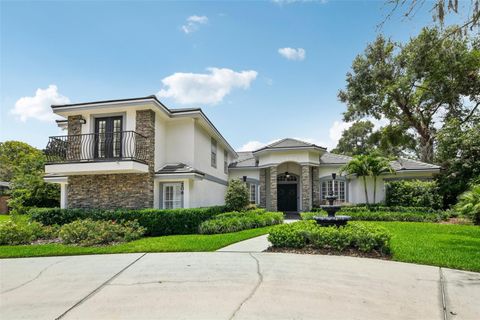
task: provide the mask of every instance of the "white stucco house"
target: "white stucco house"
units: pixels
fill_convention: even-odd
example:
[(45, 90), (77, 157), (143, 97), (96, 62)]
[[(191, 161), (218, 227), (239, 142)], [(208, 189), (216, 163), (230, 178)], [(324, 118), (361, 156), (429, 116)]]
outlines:
[[(169, 109), (153, 95), (139, 98), (91, 102), (52, 106), (53, 112), (65, 119), (56, 121), (58, 125), (67, 130), (67, 135), (50, 137), (46, 150), (48, 161), (45, 167), (45, 181), (61, 184), (61, 206), (75, 208), (189, 208), (223, 204), (228, 180), (234, 178), (243, 179), (249, 186), (251, 202), (268, 209), (289, 212), (304, 211), (324, 203), (326, 195), (331, 191), (337, 193), (339, 202), (365, 203), (363, 185), (355, 176), (339, 176), (339, 168), (349, 161), (349, 157), (330, 153), (323, 147), (294, 139), (286, 138), (251, 152), (236, 152), (202, 111), (197, 108)], [(401, 159), (391, 163), (397, 173), (382, 176), (377, 182), (377, 202), (385, 199), (385, 182), (391, 179), (431, 178), (440, 171), (438, 166), (411, 160)], [(372, 195), (373, 183), (370, 179), (367, 186)], [(337, 173), (336, 181), (332, 181), (332, 173)]]

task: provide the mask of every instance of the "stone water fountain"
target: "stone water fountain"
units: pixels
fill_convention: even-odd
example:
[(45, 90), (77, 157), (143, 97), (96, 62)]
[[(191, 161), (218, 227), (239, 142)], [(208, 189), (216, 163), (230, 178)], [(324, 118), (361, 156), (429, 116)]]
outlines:
[(350, 216), (342, 215), (336, 215), (336, 212), (340, 210), (342, 206), (340, 205), (334, 205), (334, 201), (338, 198), (333, 192), (333, 188), (336, 177), (336, 173), (332, 173), (332, 178), (333, 180), (332, 185), (332, 189), (329, 194), (326, 198), (329, 204), (327, 205), (320, 205), (321, 209), (326, 211), (328, 215), (326, 216), (316, 216), (312, 218), (321, 226), (337, 226), (337, 227), (346, 225), (351, 218)]

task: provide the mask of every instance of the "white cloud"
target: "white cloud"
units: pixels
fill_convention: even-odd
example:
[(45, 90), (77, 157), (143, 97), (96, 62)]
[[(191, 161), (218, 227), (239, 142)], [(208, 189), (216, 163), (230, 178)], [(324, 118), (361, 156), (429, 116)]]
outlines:
[(17, 100), (14, 107), (10, 112), (24, 122), (28, 119), (31, 118), (43, 121), (50, 121), (58, 118), (52, 111), (50, 107), (53, 104), (66, 104), (70, 103), (70, 99), (58, 93), (58, 89), (56, 85), (50, 85), (45, 89), (38, 88), (36, 91), (35, 96), (31, 97), (23, 97)]
[(188, 34), (198, 30), (199, 26), (203, 24), (207, 24), (209, 20), (207, 16), (200, 16), (195, 15), (188, 17), (186, 20), (186, 24), (182, 25), (181, 29), (184, 33)]
[(173, 98), (177, 103), (184, 104), (216, 104), (222, 101), (224, 97), (230, 93), (235, 88), (248, 89), (252, 81), (256, 79), (258, 72), (251, 70), (237, 72), (227, 68), (207, 68), (208, 73), (175, 73), (162, 79), (163, 88), (156, 95), (161, 98)]
[(343, 131), (351, 127), (353, 123), (353, 122), (334, 121), (332, 125), (329, 130), (329, 137), (335, 145), (337, 144), (339, 139), (341, 138)]
[(264, 143), (259, 141), (253, 140), (255, 141), (249, 141), (241, 146), (237, 151), (253, 151), (261, 148), (268, 144), (269, 143)]
[(289, 60), (292, 60), (301, 61), (305, 59), (306, 51), (302, 48), (296, 48), (298, 49), (293, 48), (285, 47), (287, 48), (282, 48), (278, 49), (278, 53), (284, 57)]

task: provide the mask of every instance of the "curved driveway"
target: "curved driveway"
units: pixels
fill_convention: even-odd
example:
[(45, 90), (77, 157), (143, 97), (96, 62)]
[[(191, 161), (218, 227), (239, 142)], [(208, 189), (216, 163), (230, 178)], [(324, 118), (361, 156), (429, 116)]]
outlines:
[(480, 319), (480, 274), (420, 265), (348, 257), (267, 253), (216, 252), (212, 253), (160, 253), (9, 259), (0, 260), (1, 285), (0, 290), (0, 319), (7, 319), (270, 319)]

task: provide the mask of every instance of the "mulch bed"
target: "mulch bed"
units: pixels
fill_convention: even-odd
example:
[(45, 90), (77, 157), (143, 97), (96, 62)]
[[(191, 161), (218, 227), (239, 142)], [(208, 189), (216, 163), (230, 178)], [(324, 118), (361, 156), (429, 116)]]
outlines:
[(372, 258), (386, 260), (391, 260), (391, 255), (386, 255), (381, 253), (377, 251), (368, 252), (368, 253), (363, 252), (353, 249), (347, 249), (340, 252), (335, 250), (329, 249), (319, 249), (312, 246), (307, 246), (303, 248), (280, 248), (271, 246), (263, 252), (287, 253), (302, 254), (330, 255), (341, 256), (347, 256), (367, 258)]

